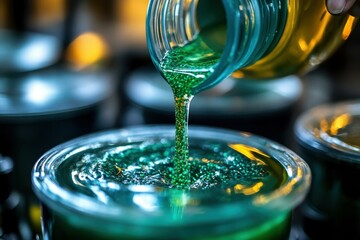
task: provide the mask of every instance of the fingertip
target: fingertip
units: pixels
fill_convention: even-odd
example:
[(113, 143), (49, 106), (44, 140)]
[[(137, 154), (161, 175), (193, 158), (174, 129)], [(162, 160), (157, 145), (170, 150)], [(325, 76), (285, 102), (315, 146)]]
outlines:
[(346, 6), (346, 1), (344, 0), (327, 0), (327, 8), (330, 13), (334, 15), (337, 15), (342, 14)]

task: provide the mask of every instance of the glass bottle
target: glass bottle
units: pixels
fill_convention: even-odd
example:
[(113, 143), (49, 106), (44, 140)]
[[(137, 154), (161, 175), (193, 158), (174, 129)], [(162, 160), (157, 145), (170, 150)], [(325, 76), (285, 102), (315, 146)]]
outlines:
[[(268, 79), (281, 77), (293, 74), (303, 74), (309, 71), (331, 56), (348, 37), (354, 28), (357, 21), (355, 17), (350, 15), (334, 16), (327, 11), (326, 1), (321, 0), (185, 0), (150, 0), (147, 19), (147, 40), (151, 57), (158, 70), (164, 75), (164, 69), (161, 65), (164, 58), (171, 51), (197, 41), (199, 46), (207, 46), (210, 50), (201, 56), (215, 61), (198, 85), (193, 87), (192, 92), (194, 94), (211, 87), (231, 75), (237, 78), (245, 78)], [(196, 50), (188, 52), (185, 62), (197, 58), (200, 53)], [(176, 66), (177, 70), (187, 72), (186, 68), (179, 62)]]
[[(295, 148), (300, 155), (309, 165), (314, 177), (311, 182), (310, 191), (300, 209), (301, 217), (301, 228), (309, 239), (360, 239), (360, 154), (360, 100), (352, 100), (350, 101), (339, 101), (335, 103), (330, 103), (318, 105), (302, 113), (296, 120), (294, 126), (294, 130), (296, 142)], [(329, 199), (329, 201), (324, 201), (324, 199)]]

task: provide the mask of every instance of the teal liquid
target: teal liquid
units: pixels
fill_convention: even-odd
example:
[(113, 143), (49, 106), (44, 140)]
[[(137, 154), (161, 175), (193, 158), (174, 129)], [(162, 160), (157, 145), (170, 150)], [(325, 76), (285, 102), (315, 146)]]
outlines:
[[(291, 213), (280, 214), (265, 223), (249, 229), (245, 231), (236, 231), (236, 230), (229, 232), (218, 232), (215, 234), (209, 231), (217, 227), (222, 227), (221, 224), (209, 226), (197, 226), (197, 231), (202, 231), (203, 232), (202, 236), (191, 237), (191, 230), (181, 229), (173, 229), (173, 231), (166, 236), (165, 235), (161, 236), (157, 235), (159, 231), (164, 232), (165, 229), (158, 229), (154, 228), (150, 229), (138, 228), (138, 232), (142, 236), (132, 236), (128, 233), (132, 226), (112, 226), (113, 230), (100, 221), (94, 222), (84, 220), (84, 216), (80, 216), (72, 217), (61, 212), (55, 212), (48, 208), (48, 206), (43, 205), (43, 220), (46, 222), (45, 227), (45, 231), (51, 231), (50, 238), (45, 238), (43, 239), (62, 240), (66, 239), (87, 240), (142, 240), (146, 239), (151, 240), (157, 239), (170, 240), (231, 240), (237, 239), (258, 240), (288, 240), (291, 218)], [(182, 237), (182, 233), (188, 236), (186, 237)], [(116, 228), (117, 232), (114, 231)]]
[[(172, 180), (172, 176), (175, 165), (173, 158), (177, 151), (174, 140), (160, 139), (135, 143), (124, 146), (106, 147), (97, 150), (73, 155), (70, 159), (61, 164), (57, 170), (56, 174), (60, 185), (75, 192), (81, 192), (101, 200), (96, 191), (91, 190), (98, 186), (102, 196), (106, 196), (112, 201), (116, 202), (117, 192), (107, 188), (108, 186), (135, 185), (149, 185), (162, 188), (161, 191), (180, 192)], [(248, 189), (260, 183), (261, 187), (254, 193), (268, 193), (279, 187), (286, 179), (286, 173), (283, 167), (274, 159), (257, 149), (249, 146), (220, 142), (202, 141), (190, 141), (191, 149), (191, 154), (187, 161), (190, 175), (189, 182), (189, 191), (219, 190), (227, 193), (225, 197), (231, 198), (235, 195), (245, 197), (249, 195), (241, 194), (242, 190), (236, 190), (241, 185), (243, 189)]]
[[(43, 217), (51, 234), (52, 239), (68, 239), (76, 236), (77, 239), (169, 239), (169, 236), (175, 236), (171, 239), (236, 239), (240, 238), (253, 239), (285, 239), (289, 227), (290, 213), (275, 214), (274, 218), (256, 226), (239, 231), (236, 227), (226, 227), (222, 230), (212, 231), (223, 224), (227, 226), (227, 222), (217, 221), (214, 226), (204, 225), (197, 225), (193, 227), (181, 227), (190, 219), (181, 219), (182, 212), (192, 207), (201, 208), (205, 205), (214, 206), (237, 202), (255, 195), (268, 193), (279, 187), (286, 179), (286, 173), (283, 168), (276, 160), (257, 149), (244, 145), (215, 141), (189, 139), (190, 150), (189, 161), (190, 180), (188, 190), (179, 190), (171, 178), (174, 165), (173, 158), (176, 150), (174, 140), (156, 138), (124, 145), (107, 145), (94, 150), (87, 150), (68, 155), (66, 160), (57, 167), (55, 174), (59, 186), (67, 191), (81, 194), (85, 198), (108, 205), (116, 205), (136, 210), (139, 206), (135, 200), (138, 193), (124, 190), (124, 186), (153, 186), (156, 191), (157, 201), (146, 203), (147, 208), (156, 208), (168, 211), (169, 215), (163, 217), (169, 222), (176, 223), (174, 227), (166, 227), (159, 229), (155, 226), (146, 227), (154, 220), (144, 218), (140, 221), (145, 224), (132, 233), (131, 229), (135, 226), (130, 226), (118, 224), (114, 227), (91, 216), (79, 214), (71, 214), (61, 211), (50, 210), (47, 206), (42, 207), (46, 213)], [(204, 197), (196, 200), (191, 200), (195, 193), (209, 193), (208, 197)], [(234, 220), (233, 224), (241, 226), (245, 222)], [(202, 232), (195, 234), (194, 230)], [(191, 199), (186, 201), (182, 199)]]
[(193, 96), (194, 89), (206, 80), (213, 71), (220, 57), (220, 55), (215, 52), (210, 48), (199, 37), (185, 46), (176, 48), (166, 54), (160, 65), (161, 70), (165, 78), (169, 84), (173, 92), (175, 100), (175, 120), (176, 134), (174, 164), (174, 168), (171, 174), (172, 181), (175, 186), (181, 189), (185, 189), (189, 187), (191, 175), (189, 168), (188, 134), (187, 133), (188, 129), (189, 109), (191, 100)]

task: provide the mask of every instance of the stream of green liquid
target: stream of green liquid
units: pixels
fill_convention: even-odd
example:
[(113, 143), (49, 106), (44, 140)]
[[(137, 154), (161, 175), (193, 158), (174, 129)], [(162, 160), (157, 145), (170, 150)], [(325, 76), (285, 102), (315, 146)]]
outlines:
[(190, 183), (190, 174), (188, 142), (188, 124), (190, 103), (193, 97), (193, 91), (195, 87), (204, 82), (213, 71), (216, 64), (219, 61), (220, 55), (216, 53), (203, 42), (199, 36), (193, 41), (187, 44), (182, 47), (178, 47), (168, 52), (162, 60), (160, 64), (160, 67), (165, 78), (172, 89), (175, 100), (175, 124), (176, 129), (174, 167), (172, 175), (172, 181), (173, 185), (181, 189), (186, 189)]

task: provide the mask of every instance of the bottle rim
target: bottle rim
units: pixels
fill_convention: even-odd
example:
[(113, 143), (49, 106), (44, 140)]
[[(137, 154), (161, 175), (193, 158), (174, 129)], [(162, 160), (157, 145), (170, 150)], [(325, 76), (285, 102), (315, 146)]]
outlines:
[[(156, 69), (163, 75), (160, 66), (160, 62), (167, 52), (174, 47), (169, 41), (166, 30), (166, 25), (164, 21), (170, 21), (165, 17), (168, 13), (167, 8), (170, 3), (178, 2), (181, 7), (184, 0), (150, 0), (148, 6), (146, 22), (146, 38), (148, 49), (151, 59), (154, 64)], [(236, 21), (238, 16), (229, 13), (233, 10), (230, 3), (223, 2), (224, 10), (226, 11), (227, 21), (234, 24), (233, 31), (227, 31), (227, 37), (225, 46), (218, 63), (214, 68), (214, 72), (201, 84), (195, 88), (193, 94), (196, 94), (213, 86), (231, 75), (234, 70), (229, 64), (232, 60), (233, 54), (238, 47), (238, 43), (237, 39), (240, 34), (240, 21)], [(176, 44), (182, 45), (187, 43), (189, 37), (195, 37), (199, 33), (194, 30), (195, 26), (190, 26), (193, 36), (188, 36), (184, 33), (185, 31), (179, 30), (171, 33), (172, 38), (177, 39), (181, 39), (181, 41), (177, 40)], [(181, 17), (184, 19), (187, 17)], [(182, 24), (183, 27), (186, 24)]]

